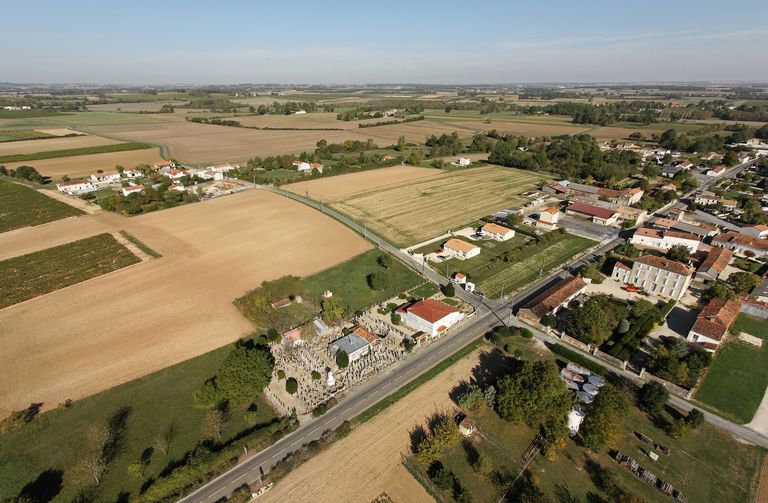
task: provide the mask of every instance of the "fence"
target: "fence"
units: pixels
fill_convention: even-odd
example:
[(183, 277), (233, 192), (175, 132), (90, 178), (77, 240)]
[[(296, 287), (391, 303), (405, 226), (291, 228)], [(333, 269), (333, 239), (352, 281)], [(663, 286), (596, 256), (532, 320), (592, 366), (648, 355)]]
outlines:
[(695, 388), (688, 390), (647, 372), (643, 367), (640, 374), (640, 378), (646, 381), (654, 381), (663, 385), (671, 393), (686, 399), (690, 399), (695, 391)]
[(627, 362), (619, 359), (608, 354), (603, 352), (597, 348), (595, 348), (593, 355), (598, 358), (622, 369), (626, 370)]
[(591, 346), (571, 337), (564, 333), (559, 333), (555, 331), (554, 333), (557, 334), (562, 341), (572, 346), (574, 346), (586, 352), (591, 353), (592, 351)]

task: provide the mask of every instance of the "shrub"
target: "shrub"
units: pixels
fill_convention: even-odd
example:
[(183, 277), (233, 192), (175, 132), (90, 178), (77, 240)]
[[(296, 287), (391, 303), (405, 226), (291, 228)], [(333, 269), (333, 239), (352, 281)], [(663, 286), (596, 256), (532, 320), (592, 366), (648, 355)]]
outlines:
[(286, 378), (286, 375), (284, 370), (281, 369), (277, 371), (277, 378), (280, 380), (282, 380)]
[(552, 314), (547, 314), (547, 315), (543, 317), (541, 321), (544, 326), (548, 327), (553, 328), (553, 329), (557, 327), (557, 317)]
[(392, 311), (391, 317), (391, 321), (393, 325), (400, 325), (401, 321), (401, 316), (399, 313), (393, 312)]
[(445, 285), (441, 286), (441, 290), (443, 294), (447, 297), (454, 297), (455, 295), (455, 288), (453, 284), (452, 283), (448, 283)]
[(40, 411), (42, 404), (38, 403), (34, 403), (25, 409), (14, 411), (7, 417), (0, 422), (0, 433), (5, 433), (17, 430), (26, 424), (29, 423), (36, 418)]
[(391, 281), (390, 274), (388, 270), (384, 269), (370, 274), (367, 279), (369, 285), (371, 289), (379, 291), (383, 291), (390, 287)]
[(344, 368), (348, 367), (349, 363), (349, 359), (348, 354), (341, 349), (337, 351), (335, 358), (336, 363), (339, 368)]
[(582, 366), (599, 375), (604, 376), (608, 373), (608, 370), (603, 366), (560, 344), (554, 344), (549, 348), (552, 352), (561, 356), (577, 364)]
[(313, 380), (319, 380), (321, 379), (321, 375), (318, 371), (314, 371), (314, 369), (311, 373), (311, 376)]
[(641, 409), (649, 413), (655, 414), (662, 411), (669, 398), (669, 392), (663, 385), (656, 381), (652, 381), (643, 385), (638, 394), (638, 404)]
[(286, 386), (285, 384), (286, 391), (290, 394), (295, 394), (298, 390), (298, 383), (296, 379), (292, 377), (286, 380)]

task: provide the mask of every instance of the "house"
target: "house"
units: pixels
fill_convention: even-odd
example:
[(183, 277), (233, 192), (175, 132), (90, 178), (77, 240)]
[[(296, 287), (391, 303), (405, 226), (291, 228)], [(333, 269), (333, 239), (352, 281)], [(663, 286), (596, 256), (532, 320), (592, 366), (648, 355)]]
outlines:
[(369, 331), (365, 328), (363, 326), (357, 325), (349, 332), (364, 339), (369, 343), (372, 348), (378, 347), (381, 343), (381, 337)]
[(756, 225), (750, 225), (742, 227), (741, 232), (748, 236), (755, 237), (759, 239), (768, 239), (768, 225), (760, 224)]
[(454, 257), (463, 260), (474, 257), (480, 254), (481, 249), (477, 246), (458, 239), (449, 239), (443, 246), (444, 251)]
[(723, 211), (731, 212), (735, 210), (738, 204), (739, 203), (735, 200), (729, 199), (724, 199), (720, 198), (719, 202)]
[(468, 437), (472, 435), (475, 431), (477, 427), (475, 421), (468, 417), (464, 417), (459, 424), (459, 431), (464, 437)]
[(679, 172), (683, 171), (683, 168), (675, 166), (670, 166), (662, 168), (661, 173), (660, 173), (662, 177), (670, 178), (674, 178)]
[(568, 206), (566, 209), (565, 213), (571, 215), (576, 215), (589, 217), (595, 223), (606, 226), (617, 223), (618, 215), (615, 211), (584, 203), (576, 203)]
[(615, 267), (612, 274), (613, 278), (626, 284), (632, 284), (643, 289), (648, 292), (659, 296), (672, 298), (679, 301), (690, 284), (693, 274), (693, 268), (685, 264), (653, 255), (640, 255), (634, 262), (629, 276), (624, 269)]
[(734, 251), (736, 255), (763, 257), (768, 255), (768, 241), (757, 238), (733, 231), (730, 231), (716, 235), (712, 238), (711, 245), (726, 248)]
[(312, 162), (314, 163), (310, 163), (310, 172), (313, 170), (315, 170), (319, 173), (323, 173), (324, 166), (320, 163), (318, 163)]
[(292, 115), (300, 115), (308, 113), (305, 111), (307, 110), (298, 110), (293, 112), (292, 111)]
[(555, 229), (559, 220), (560, 212), (558, 208), (550, 207), (540, 212), (537, 217), (531, 215), (531, 219), (527, 223), (536, 227), (542, 227), (550, 230)]
[(499, 225), (492, 223), (487, 223), (481, 227), (481, 234), (485, 237), (489, 237), (497, 241), (507, 241), (515, 236), (515, 231)]
[(145, 187), (144, 185), (133, 185), (131, 186), (123, 187), (121, 188), (123, 196), (127, 197), (131, 194), (137, 193), (141, 193), (144, 191)]
[(216, 173), (226, 173), (231, 170), (235, 169), (235, 167), (230, 164), (215, 164), (217, 165), (209, 166), (207, 169)]
[(368, 341), (361, 337), (352, 333), (350, 333), (332, 342), (330, 349), (332, 354), (334, 355), (343, 350), (348, 356), (350, 363), (366, 355), (371, 351), (371, 347)]
[(461, 284), (462, 285), (466, 283), (467, 279), (466, 275), (460, 272), (456, 272), (454, 275), (453, 282), (457, 284)]
[(706, 256), (699, 266), (695, 275), (695, 279), (699, 281), (717, 281), (720, 277), (729, 263), (733, 256), (732, 250), (725, 248), (714, 247)]
[(561, 306), (566, 305), (572, 300), (586, 290), (587, 285), (580, 277), (571, 276), (558, 282), (544, 291), (518, 310), (517, 317), (531, 324), (539, 324), (542, 318), (549, 314), (553, 314), (557, 312)]
[(675, 166), (680, 168), (683, 170), (689, 170), (695, 167), (695, 166), (690, 160), (686, 159), (675, 162)]
[(673, 230), (663, 230), (647, 228), (638, 228), (633, 234), (629, 242), (636, 246), (666, 251), (674, 246), (681, 245), (686, 247), (691, 253), (695, 253), (698, 249), (700, 244), (699, 238), (695, 235)]
[(571, 199), (572, 202), (582, 203), (614, 211), (618, 214), (617, 222), (633, 222), (637, 224), (643, 223), (648, 217), (648, 212), (642, 209), (634, 208), (630, 206), (597, 200), (590, 200), (579, 197)]
[(694, 199), (694, 203), (705, 206), (716, 205), (720, 201), (720, 197), (715, 194), (711, 192), (704, 191), (696, 194)]
[(281, 333), (283, 345), (296, 347), (304, 344), (302, 337), (300, 328), (295, 328), (285, 332)]
[(158, 161), (160, 162), (155, 162), (153, 166), (155, 171), (165, 171), (176, 168), (176, 166), (174, 162), (170, 161)]
[(599, 188), (597, 192), (598, 197), (608, 198), (610, 202), (620, 205), (629, 206), (638, 203), (644, 194), (643, 189), (633, 188), (618, 190), (603, 188)]
[(440, 334), (463, 319), (464, 315), (458, 309), (433, 299), (425, 299), (405, 304), (397, 308), (396, 312), (400, 315), (403, 322), (408, 326), (416, 330), (420, 330), (433, 336)]
[(714, 298), (709, 302), (699, 314), (687, 337), (688, 341), (702, 345), (704, 349), (710, 352), (714, 352), (717, 348), (740, 313), (741, 302), (737, 300), (726, 299), (722, 298)]
[(470, 159), (461, 157), (456, 161), (452, 164), (463, 167), (469, 166), (471, 164), (471, 160)]
[(177, 180), (182, 178), (188, 174), (186, 171), (177, 169), (171, 169), (161, 174), (171, 179), (172, 180)]
[(122, 176), (129, 179), (137, 178), (143, 176), (143, 173), (139, 170), (135, 170), (127, 169), (122, 172)]
[(670, 190), (675, 191), (678, 189), (677, 188), (676, 184), (670, 182), (660, 186), (659, 188), (663, 191), (668, 191)]
[(303, 161), (294, 161), (292, 164), (297, 167), (297, 171), (301, 173), (304, 173), (311, 172), (311, 166), (309, 162)]
[(183, 184), (177, 182), (174, 182), (169, 186), (168, 190), (172, 190), (180, 192), (186, 192), (186, 189)]
[(120, 173), (115, 171), (116, 172), (107, 172), (91, 174), (90, 178), (93, 183), (106, 184), (119, 182), (121, 177)]
[(715, 177), (720, 176), (725, 173), (726, 169), (727, 169), (726, 166), (721, 165), (714, 168), (712, 168), (706, 171), (706, 176)]
[(611, 277), (614, 279), (626, 284), (629, 282), (630, 277), (632, 269), (631, 267), (620, 261), (617, 261), (614, 265)]
[(96, 191), (97, 187), (89, 180), (80, 180), (74, 181), (60, 183), (56, 185), (58, 190), (63, 193), (70, 195), (78, 195), (90, 192)]

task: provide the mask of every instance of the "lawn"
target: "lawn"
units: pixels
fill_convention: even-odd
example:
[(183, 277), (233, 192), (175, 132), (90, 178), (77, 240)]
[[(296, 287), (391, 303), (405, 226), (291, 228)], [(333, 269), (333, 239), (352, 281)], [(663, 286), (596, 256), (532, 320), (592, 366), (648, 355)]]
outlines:
[[(524, 243), (524, 237), (519, 235), (507, 242), (483, 241), (472, 242), (483, 249), (478, 256), (468, 260), (451, 259), (434, 267), (440, 272), (450, 276), (457, 272), (462, 272), (488, 297), (499, 297), (503, 288), (506, 295), (533, 282), (540, 277), (540, 272), (546, 272), (576, 256), (584, 250), (594, 245), (594, 241), (565, 233), (556, 236), (548, 243), (529, 242), (519, 254), (520, 258), (506, 262), (500, 259), (492, 260), (505, 252)], [(427, 248), (435, 249), (435, 245)]]
[(368, 275), (374, 272), (383, 270), (376, 260), (385, 253), (377, 250), (371, 250), (355, 257), (339, 265), (303, 279), (302, 286), (316, 299), (322, 299), (323, 291), (330, 290), (333, 294), (333, 299), (345, 306), (349, 306), (349, 312), (353, 313), (392, 297), (417, 285), (422, 281), (417, 274), (395, 259), (391, 259), (390, 272), (390, 282), (389, 287), (382, 291), (373, 290), (368, 283)]
[(0, 261), (0, 308), (6, 307), (125, 267), (140, 262), (140, 259), (121, 244), (111, 234), (106, 233), (54, 247)]
[[(55, 501), (73, 501), (78, 491), (77, 476), (75, 467), (80, 460), (81, 448), (90, 425), (104, 423), (120, 409), (128, 410), (124, 437), (119, 446), (119, 451), (96, 490), (95, 501), (128, 501), (127, 495), (136, 495), (144, 481), (154, 477), (178, 461), (201, 440), (201, 428), (205, 410), (193, 407), (192, 395), (207, 378), (213, 375), (231, 347), (225, 347), (74, 403), (69, 407), (60, 407), (45, 413), (18, 431), (2, 435), (0, 445), (0, 494), (4, 497), (15, 495), (27, 484), (33, 481), (46, 470), (63, 471), (63, 487)], [(222, 439), (227, 440), (251, 426), (245, 421), (243, 408), (235, 408), (224, 425)], [(151, 449), (150, 461), (143, 478), (127, 474), (128, 465), (139, 460), (146, 449)], [(257, 402), (257, 424), (269, 422), (274, 418), (274, 412), (260, 398)], [(166, 434), (173, 425), (173, 435), (166, 454), (156, 447), (155, 439)]]
[(147, 144), (132, 142), (127, 143), (122, 143), (80, 148), (61, 150), (47, 151), (25, 154), (15, 154), (0, 156), (0, 163), (5, 162), (22, 162), (36, 160), (85, 155), (120, 152), (146, 149), (153, 148)]
[(768, 323), (740, 314), (731, 330), (735, 334), (744, 332), (763, 339), (763, 347), (757, 347), (740, 340), (735, 335), (731, 335), (717, 352), (704, 380), (696, 394), (696, 399), (715, 408), (742, 423), (747, 423), (751, 421), (760, 404), (768, 386)]
[(431, 282), (427, 282), (409, 291), (407, 295), (417, 298), (422, 298), (420, 299), (428, 298), (434, 295), (439, 292), (438, 286)]
[(747, 272), (756, 273), (766, 264), (739, 257), (736, 257), (733, 262), (733, 266)]
[(63, 218), (84, 214), (81, 210), (42, 194), (26, 186), (6, 181), (0, 179), (0, 233), (21, 227), (38, 225)]

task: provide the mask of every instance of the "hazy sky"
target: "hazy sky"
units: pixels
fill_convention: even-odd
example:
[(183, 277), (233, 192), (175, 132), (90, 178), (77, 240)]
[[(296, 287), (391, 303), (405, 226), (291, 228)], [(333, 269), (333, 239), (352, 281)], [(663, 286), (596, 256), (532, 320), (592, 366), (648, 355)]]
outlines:
[(113, 1), (45, 0), (34, 2), (1, 2), (2, 38), (0, 45), (0, 81), (60, 83), (64, 82), (133, 84), (274, 82), (279, 83), (440, 83), (690, 81), (768, 80), (768, 1), (727, 1), (645, 0), (640, 2), (604, 1), (485, 1), (480, 2), (424, 1), (288, 1)]

